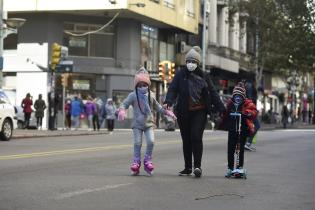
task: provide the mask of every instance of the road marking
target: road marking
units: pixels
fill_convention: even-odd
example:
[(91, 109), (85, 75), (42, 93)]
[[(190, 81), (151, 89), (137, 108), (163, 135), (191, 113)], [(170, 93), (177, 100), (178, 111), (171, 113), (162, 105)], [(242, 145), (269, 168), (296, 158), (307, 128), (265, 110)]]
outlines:
[(115, 189), (120, 187), (127, 186), (132, 184), (134, 183), (125, 183), (125, 184), (107, 185), (103, 187), (99, 188), (89, 189), (89, 188), (81, 190), (69, 192), (67, 193), (63, 193), (57, 196), (56, 199), (59, 200), (70, 198), (77, 196), (79, 196), (85, 194), (96, 192), (106, 191), (111, 189)]
[[(132, 148), (134, 144), (123, 144), (119, 145), (113, 145), (101, 147), (94, 147), (84, 148), (74, 149), (60, 150), (44, 152), (28, 153), (21, 154), (11, 155), (0, 156), (0, 161), (3, 160), (9, 160), (20, 159), (38, 157), (52, 156), (70, 154), (74, 154), (87, 152), (91, 152), (102, 151), (119, 149)], [(167, 141), (159, 142), (154, 143), (157, 145), (161, 145), (176, 144), (181, 143), (181, 142), (180, 138), (175, 138), (177, 139)], [(217, 140), (221, 140), (224, 138), (220, 137), (216, 137), (218, 138), (213, 138), (209, 139), (212, 141)]]

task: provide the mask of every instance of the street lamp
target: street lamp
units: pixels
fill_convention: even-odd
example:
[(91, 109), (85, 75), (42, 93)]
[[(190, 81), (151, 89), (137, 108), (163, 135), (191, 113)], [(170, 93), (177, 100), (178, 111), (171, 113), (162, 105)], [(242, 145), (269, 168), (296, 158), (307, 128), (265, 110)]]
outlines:
[(13, 33), (17, 33), (17, 29), (22, 26), (25, 22), (27, 20), (19, 18), (15, 18), (3, 19), (3, 0), (0, 0), (0, 88), (2, 88), (3, 74), (2, 75), (3, 63), (3, 40), (9, 35)]

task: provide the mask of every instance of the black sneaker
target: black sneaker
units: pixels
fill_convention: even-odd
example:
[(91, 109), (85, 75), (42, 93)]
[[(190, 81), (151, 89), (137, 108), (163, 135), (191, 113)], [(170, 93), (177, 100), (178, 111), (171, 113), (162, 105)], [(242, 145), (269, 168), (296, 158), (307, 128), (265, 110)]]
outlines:
[(202, 173), (202, 172), (201, 168), (195, 168), (193, 174), (194, 172), (195, 177), (197, 177), (197, 178), (201, 177)]
[(185, 168), (184, 170), (180, 171), (178, 175), (181, 176), (186, 176), (184, 175), (188, 176), (191, 175), (192, 171), (192, 169), (189, 169)]

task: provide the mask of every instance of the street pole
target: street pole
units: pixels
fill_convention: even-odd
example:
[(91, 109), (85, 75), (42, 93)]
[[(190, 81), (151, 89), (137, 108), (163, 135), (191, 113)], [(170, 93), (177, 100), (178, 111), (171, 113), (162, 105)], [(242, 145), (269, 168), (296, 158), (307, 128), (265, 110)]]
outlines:
[(202, 42), (202, 70), (204, 71), (206, 70), (205, 67), (206, 48), (206, 31), (207, 15), (207, 11), (206, 13), (207, 7), (207, 1), (209, 0), (204, 0), (203, 3), (204, 3), (203, 8), (203, 25)]
[(3, 69), (3, 44), (4, 34), (3, 17), (3, 0), (0, 0), (0, 89), (2, 88), (3, 84), (3, 71), (2, 73)]
[(314, 78), (313, 77), (314, 81), (312, 82), (314, 82), (313, 87), (313, 124), (315, 124), (315, 72), (313, 76)]

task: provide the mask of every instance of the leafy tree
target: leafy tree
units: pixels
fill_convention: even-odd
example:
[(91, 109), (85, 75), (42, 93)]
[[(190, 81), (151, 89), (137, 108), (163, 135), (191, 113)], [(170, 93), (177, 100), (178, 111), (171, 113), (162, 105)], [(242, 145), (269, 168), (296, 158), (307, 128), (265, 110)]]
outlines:
[(247, 17), (247, 24), (249, 37), (254, 37), (255, 43), (254, 55), (256, 64), (256, 75), (257, 81), (260, 81), (263, 69), (285, 74), (291, 71), (306, 72), (310, 72), (314, 71), (313, 63), (315, 63), (315, 0), (260, 0), (238, 1), (230, 1), (230, 11), (236, 8), (249, 14)]

